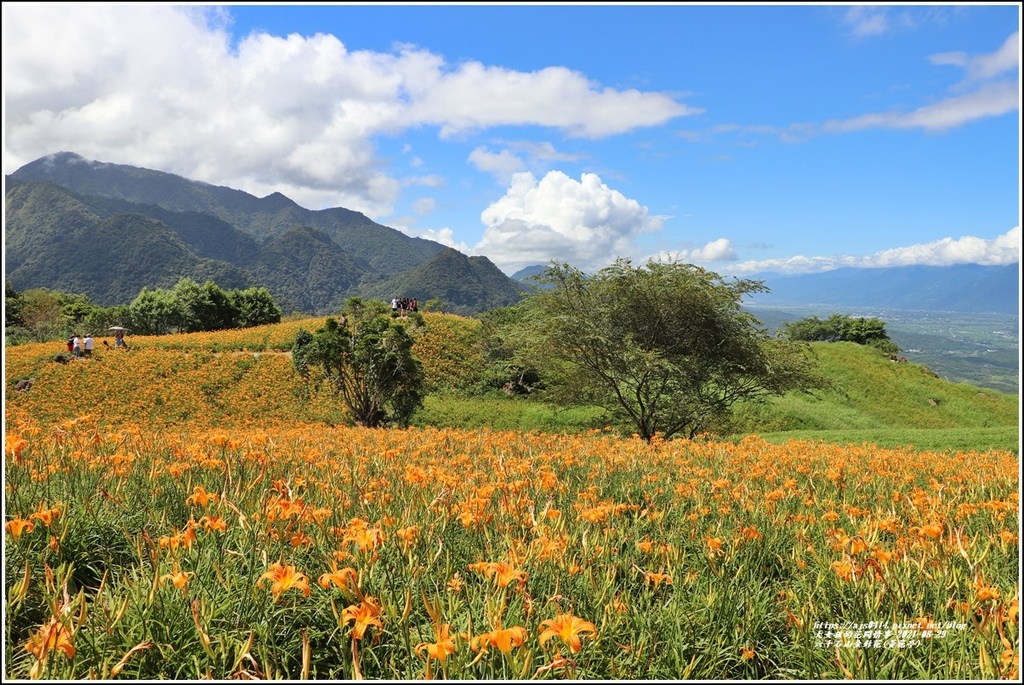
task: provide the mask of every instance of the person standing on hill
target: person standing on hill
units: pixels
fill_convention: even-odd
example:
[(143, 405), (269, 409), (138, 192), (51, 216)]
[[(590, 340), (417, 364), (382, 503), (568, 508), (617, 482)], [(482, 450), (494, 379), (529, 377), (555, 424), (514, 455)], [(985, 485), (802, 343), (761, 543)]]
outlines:
[(84, 356), (88, 358), (92, 356), (92, 354), (94, 343), (94, 339), (91, 333), (86, 335), (86, 336), (83, 342), (84, 350)]
[(76, 333), (72, 340), (72, 351), (75, 358), (81, 357), (81, 339), (80, 335)]

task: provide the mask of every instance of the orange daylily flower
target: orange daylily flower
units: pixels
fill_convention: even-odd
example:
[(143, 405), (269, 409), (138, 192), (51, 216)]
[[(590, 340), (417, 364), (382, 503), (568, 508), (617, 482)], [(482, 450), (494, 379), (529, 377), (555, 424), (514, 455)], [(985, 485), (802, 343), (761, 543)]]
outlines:
[(831, 562), (830, 567), (841, 580), (848, 582), (853, 581), (856, 570), (854, 564), (849, 560), (844, 559)]
[(69, 658), (75, 656), (76, 649), (73, 644), (71, 630), (56, 618), (51, 618), (48, 623), (40, 627), (38, 631), (31, 636), (25, 647), (27, 651), (33, 654), (40, 662), (46, 659), (50, 652), (59, 651)]
[(618, 613), (627, 613), (629, 609), (627, 603), (621, 599), (617, 594), (614, 599), (607, 605), (606, 609)]
[(15, 436), (9, 436), (5, 441), (5, 451), (9, 456), (13, 457), (15, 462), (19, 462), (23, 451), (29, 444), (27, 440), (23, 438)]
[(646, 580), (652, 584), (656, 588), (659, 584), (664, 583), (667, 585), (672, 585), (673, 583), (671, 575), (667, 573), (644, 571), (643, 573)]
[(528, 578), (528, 573), (514, 567), (505, 561), (501, 561), (490, 565), (487, 571), (487, 575), (494, 578), (498, 586), (502, 588), (506, 587), (514, 581), (518, 581), (521, 585), (525, 583)]
[(705, 539), (710, 552), (713, 554), (721, 553), (723, 550), (723, 542), (721, 538), (707, 536)]
[(214, 531), (225, 532), (228, 526), (226, 521), (225, 521), (218, 516), (202, 516), (199, 521), (199, 525), (208, 531)]
[(457, 571), (448, 582), (446, 586), (450, 591), (458, 593), (465, 587), (465, 581)]
[(332, 563), (332, 568), (331, 572), (322, 574), (318, 580), (318, 584), (325, 589), (329, 589), (331, 585), (347, 590), (351, 589), (355, 585), (357, 578), (357, 573), (354, 568), (348, 567), (338, 570)]
[(425, 651), (429, 658), (435, 659), (443, 663), (449, 655), (453, 654), (455, 650), (455, 644), (451, 639), (449, 635), (450, 627), (449, 623), (434, 627), (435, 635), (435, 643), (421, 642), (415, 648), (415, 653), (420, 654)]
[(208, 493), (202, 485), (195, 486), (192, 494), (186, 498), (186, 505), (197, 505), (206, 508), (212, 503), (216, 504), (219, 500), (219, 496), (215, 493)]
[(186, 549), (190, 549), (196, 540), (195, 527), (195, 522), (190, 520), (184, 531), (181, 531), (172, 536), (161, 536), (158, 541), (161, 548), (168, 548), (174, 552), (180, 545)]
[(29, 533), (34, 530), (34, 524), (29, 520), (23, 519), (19, 517), (8, 521), (5, 524), (5, 531), (11, 534), (14, 539), (19, 538), (22, 534), (27, 532)]
[(366, 596), (360, 604), (347, 606), (343, 611), (342, 617), (343, 623), (354, 622), (352, 633), (353, 639), (358, 640), (362, 639), (366, 631), (371, 625), (383, 630), (383, 624), (381, 618), (381, 608), (372, 596)]
[(513, 647), (522, 647), (528, 634), (525, 628), (518, 626), (505, 629), (499, 628), (489, 632), (473, 637), (469, 643), (474, 652), (486, 652), (490, 646), (497, 647), (502, 653), (509, 654)]
[(160, 580), (169, 580), (178, 590), (186, 591), (189, 580), (189, 576), (194, 576), (194, 572), (182, 572), (177, 570), (172, 573), (163, 575)]
[(974, 586), (976, 593), (978, 602), (982, 602), (990, 599), (995, 600), (999, 599), (1000, 595), (999, 589), (993, 586), (988, 585), (979, 577), (974, 582)]
[(285, 565), (276, 561), (259, 579), (258, 586), (262, 588), (267, 580), (271, 581), (270, 591), (276, 598), (285, 591), (292, 588), (301, 590), (305, 596), (309, 597), (310, 591), (307, 577), (302, 573), (297, 571), (293, 565)]
[(542, 621), (540, 625), (542, 631), (538, 642), (542, 645), (550, 638), (557, 637), (569, 646), (570, 653), (578, 653), (582, 648), (580, 635), (588, 635), (596, 638), (596, 626), (592, 623), (579, 618), (567, 613), (556, 616), (554, 619)]
[(36, 519), (42, 522), (45, 526), (49, 527), (55, 518), (59, 517), (61, 513), (60, 508), (46, 508), (45, 503), (40, 505), (40, 509), (30, 515), (30, 519)]

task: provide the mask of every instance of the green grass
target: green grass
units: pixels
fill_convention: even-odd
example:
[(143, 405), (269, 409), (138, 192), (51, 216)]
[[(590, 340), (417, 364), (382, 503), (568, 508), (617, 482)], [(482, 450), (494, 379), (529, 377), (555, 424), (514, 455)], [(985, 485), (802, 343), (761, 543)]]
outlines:
[(810, 393), (792, 393), (757, 404), (748, 403), (737, 405), (731, 432), (740, 433), (794, 431), (833, 431), (855, 429), (995, 428), (1019, 426), (1019, 397), (967, 384), (952, 383), (936, 377), (927, 367), (911, 363), (894, 363), (878, 351), (851, 343), (818, 343), (811, 346), (822, 374), (832, 382), (831, 388)]
[(564, 408), (523, 398), (511, 398), (498, 395), (488, 396), (468, 397), (452, 394), (434, 394), (426, 396), (423, 408), (414, 415), (412, 424), (419, 427), (432, 426), (470, 429), (484, 427), (496, 430), (515, 430), (566, 433), (582, 432), (602, 427), (607, 423), (604, 410), (596, 407), (572, 407)]

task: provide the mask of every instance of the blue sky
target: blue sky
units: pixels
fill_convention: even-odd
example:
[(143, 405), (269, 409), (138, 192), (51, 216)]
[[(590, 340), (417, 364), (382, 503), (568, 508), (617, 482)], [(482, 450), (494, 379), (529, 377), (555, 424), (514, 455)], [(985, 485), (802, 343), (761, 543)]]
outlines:
[(1018, 262), (1020, 250), (1020, 6), (1016, 3), (981, 5), (486, 5), (205, 5), (3, 3), (4, 173), (53, 152), (74, 151), (92, 160), (157, 169), (263, 196), (278, 190), (309, 209), (341, 206), (363, 212), (379, 223), (488, 257), (507, 273), (553, 259), (595, 269), (617, 257), (682, 259), (728, 275), (815, 271), (843, 266)]

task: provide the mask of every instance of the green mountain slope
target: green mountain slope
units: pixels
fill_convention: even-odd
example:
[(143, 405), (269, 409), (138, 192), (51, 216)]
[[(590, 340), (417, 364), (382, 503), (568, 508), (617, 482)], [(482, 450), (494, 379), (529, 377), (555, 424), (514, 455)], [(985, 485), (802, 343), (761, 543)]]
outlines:
[(268, 288), (283, 313), (304, 312), (334, 312), (339, 309), (345, 297), (359, 282), (365, 271), (322, 231), (305, 226), (297, 226), (264, 244), (252, 268), (253, 276)]
[[(334, 313), (347, 296), (390, 298), (396, 291), (424, 300), (441, 296), (460, 313), (471, 314), (517, 301), (520, 286), (485, 259), (459, 255), (447, 267), (428, 264), (450, 248), (432, 241), (410, 237), (395, 229), (378, 224), (361, 213), (343, 208), (308, 211), (278, 192), (261, 199), (233, 189), (192, 181), (173, 174), (128, 166), (90, 161), (68, 151), (45, 157), (24, 166), (7, 177), (6, 273), (16, 291), (39, 287), (62, 290), (73, 286), (99, 305), (126, 304), (144, 287), (163, 287), (187, 275), (201, 282), (211, 279), (224, 288), (266, 286), (284, 312)], [(155, 241), (152, 251), (140, 258), (126, 236), (109, 236), (97, 231), (98, 222), (127, 216), (146, 217), (153, 222), (139, 235)], [(114, 284), (97, 280), (94, 275), (126, 260), (147, 264), (145, 269), (129, 268)], [(78, 257), (70, 257), (68, 239), (75, 228), (84, 230), (74, 248)]]
[(429, 260), (405, 273), (365, 288), (376, 298), (388, 300), (395, 296), (417, 298), (421, 304), (436, 297), (443, 301), (444, 310), (459, 314), (466, 314), (513, 304), (520, 300), (525, 289), (504, 275), (488, 258), (480, 256), (469, 257), (451, 248), (446, 248)]
[(13, 187), (7, 197), (8, 220), (5, 229), (6, 257), (6, 277), (14, 284), (43, 284), (49, 288), (66, 292), (88, 294), (94, 303), (104, 306), (131, 302), (143, 286), (169, 288), (184, 276), (198, 281), (213, 280), (226, 289), (251, 287), (255, 282), (247, 271), (223, 261), (201, 257), (164, 223), (138, 214), (118, 214), (104, 218), (59, 187), (48, 184), (26, 184)]

